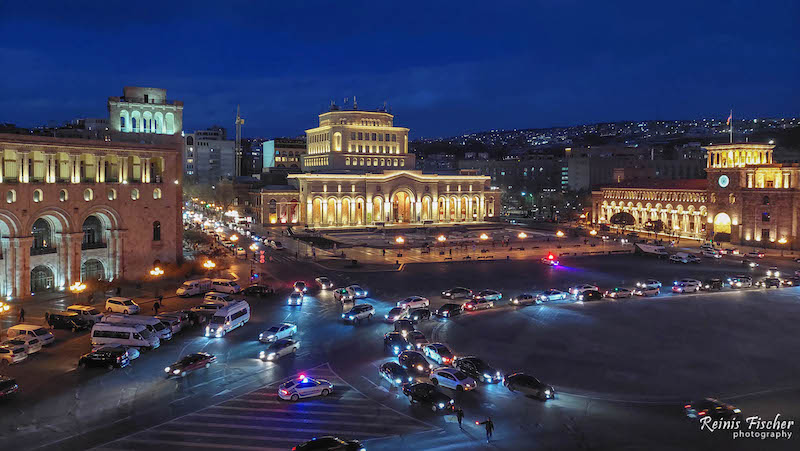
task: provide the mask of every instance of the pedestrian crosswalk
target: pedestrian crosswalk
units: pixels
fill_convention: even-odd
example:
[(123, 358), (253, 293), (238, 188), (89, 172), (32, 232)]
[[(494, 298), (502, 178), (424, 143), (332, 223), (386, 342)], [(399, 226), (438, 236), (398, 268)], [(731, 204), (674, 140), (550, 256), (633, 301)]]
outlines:
[(434, 427), (383, 405), (367, 397), (346, 383), (326, 364), (301, 373), (309, 377), (325, 379), (334, 384), (334, 392), (327, 397), (309, 398), (292, 403), (277, 398), (277, 387), (286, 380), (276, 382), (254, 391), (104, 445), (96, 449), (121, 450), (134, 450), (168, 446), (171, 450), (190, 449), (221, 449), (254, 450), (289, 449), (314, 437), (333, 435), (345, 439), (365, 440), (389, 436), (409, 434), (429, 430)]

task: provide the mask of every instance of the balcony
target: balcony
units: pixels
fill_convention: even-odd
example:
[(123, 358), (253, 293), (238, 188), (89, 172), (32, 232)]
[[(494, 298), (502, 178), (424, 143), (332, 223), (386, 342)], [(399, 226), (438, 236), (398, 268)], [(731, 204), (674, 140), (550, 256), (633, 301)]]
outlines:
[(32, 247), (30, 253), (31, 256), (44, 255), (49, 254), (53, 254), (57, 253), (57, 248), (55, 247), (46, 247), (40, 248)]
[(102, 249), (107, 247), (107, 243), (103, 242), (94, 242), (92, 243), (82, 243), (81, 248), (82, 250), (101, 249)]

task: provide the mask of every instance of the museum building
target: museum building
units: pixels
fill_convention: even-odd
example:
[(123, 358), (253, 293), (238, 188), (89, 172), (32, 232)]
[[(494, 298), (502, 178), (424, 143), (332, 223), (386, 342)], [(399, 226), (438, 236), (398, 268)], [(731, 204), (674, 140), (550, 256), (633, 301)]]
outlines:
[(632, 230), (647, 231), (654, 221), (661, 221), (665, 233), (673, 232), (684, 237), (699, 239), (712, 239), (761, 247), (796, 249), (799, 245), (797, 238), (800, 215), (800, 166), (796, 163), (773, 163), (773, 145), (744, 143), (707, 146), (707, 179), (655, 182), (650, 181), (626, 183), (605, 187), (592, 193), (592, 222), (598, 224), (611, 224), (611, 218), (620, 213), (628, 213), (633, 219)]
[(408, 129), (394, 126), (392, 114), (382, 111), (342, 110), (334, 107), (329, 111), (319, 115), (319, 127), (307, 130), (307, 151), (302, 157), (302, 173), (288, 175), (289, 186), (283, 187), (267, 187), (254, 194), (259, 216), (258, 221), (263, 224), (297, 224), (316, 228), (357, 227), (398, 224), (434, 225), (490, 221), (496, 218), (500, 194), (490, 186), (490, 177), (476, 175), (473, 170), (453, 175), (424, 173), (415, 169), (415, 155), (408, 152)]

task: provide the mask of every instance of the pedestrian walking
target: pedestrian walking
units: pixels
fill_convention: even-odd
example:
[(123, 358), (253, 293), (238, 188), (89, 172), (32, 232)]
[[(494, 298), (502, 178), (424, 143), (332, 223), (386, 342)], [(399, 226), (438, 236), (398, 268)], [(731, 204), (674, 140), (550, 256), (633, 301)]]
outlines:
[(153, 305), (154, 314), (157, 315), (160, 307), (160, 304), (158, 299), (157, 298)]
[(456, 411), (456, 415), (458, 423), (460, 428), (462, 428), (462, 422), (464, 415), (464, 413), (461, 407), (458, 407)]
[(121, 286), (118, 286), (116, 289), (116, 295), (117, 297), (121, 296), (122, 292), (121, 291)]
[(477, 421), (476, 424), (480, 424), (485, 425), (487, 444), (490, 440), (493, 434), (494, 425), (491, 419), (491, 417), (486, 417), (488, 418), (484, 421), (479, 423)]
[(52, 325), (50, 321), (50, 316), (49, 312), (45, 312), (45, 317), (46, 323), (52, 327)]
[(23, 307), (20, 307), (18, 322), (21, 323), (23, 323), (25, 319), (25, 311)]

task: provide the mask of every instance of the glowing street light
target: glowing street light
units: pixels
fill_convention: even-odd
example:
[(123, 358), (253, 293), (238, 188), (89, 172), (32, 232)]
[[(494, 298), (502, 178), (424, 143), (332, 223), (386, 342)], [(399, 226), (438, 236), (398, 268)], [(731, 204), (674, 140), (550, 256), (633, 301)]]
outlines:
[(73, 293), (77, 295), (84, 291), (86, 289), (86, 285), (80, 282), (76, 282), (71, 285), (70, 284), (69, 290)]
[(517, 235), (519, 239), (524, 239), (528, 237), (528, 236), (525, 232), (521, 232)]
[(256, 243), (252, 243), (249, 247), (250, 250), (254, 252), (258, 250), (258, 245)]
[(443, 235), (439, 235), (436, 240), (442, 243), (446, 241), (446, 237)]
[(235, 235), (231, 235), (229, 239), (230, 239), (231, 242), (235, 242), (238, 241), (239, 237), (238, 236), (234, 234)]
[(483, 240), (488, 240), (489, 238), (489, 237), (486, 233), (482, 233), (480, 236), (480, 239)]
[(591, 236), (595, 236), (597, 235), (597, 231), (593, 229), (589, 232)]
[(779, 244), (785, 244), (787, 243), (787, 239), (784, 237), (785, 238), (780, 238), (778, 241)]
[(559, 229), (556, 233), (556, 236), (560, 238), (564, 237), (564, 232), (560, 230)]
[(216, 264), (212, 261), (211, 260), (207, 260), (203, 263), (203, 267), (208, 270), (215, 268)]
[(405, 239), (401, 236), (399, 236), (395, 238), (395, 243), (401, 245), (405, 243)]
[(164, 272), (160, 267), (156, 266), (149, 272), (151, 276), (157, 277), (160, 276), (164, 274)]

